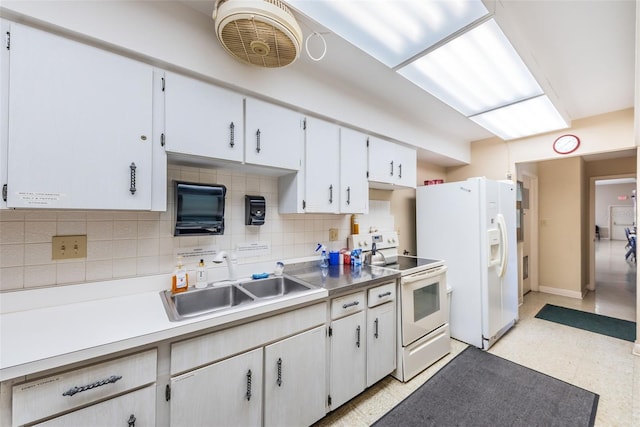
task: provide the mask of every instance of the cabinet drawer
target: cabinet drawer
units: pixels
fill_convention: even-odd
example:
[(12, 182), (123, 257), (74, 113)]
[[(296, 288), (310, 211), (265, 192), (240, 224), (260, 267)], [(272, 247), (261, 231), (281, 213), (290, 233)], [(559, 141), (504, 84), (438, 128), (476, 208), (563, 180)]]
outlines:
[(360, 292), (337, 298), (333, 299), (331, 305), (331, 316), (332, 320), (354, 313), (361, 311), (365, 308), (365, 291)]
[(157, 350), (153, 349), (144, 352), (53, 375), (24, 383), (15, 385), (13, 389), (13, 425), (20, 425), (31, 422), (95, 402), (155, 382), (157, 367)]
[(372, 307), (391, 301), (395, 299), (396, 291), (396, 281), (380, 286), (368, 290), (368, 307)]
[(83, 426), (121, 426), (134, 425), (138, 427), (152, 427), (156, 425), (155, 420), (156, 389), (155, 384), (144, 388), (61, 416), (36, 425), (40, 427)]

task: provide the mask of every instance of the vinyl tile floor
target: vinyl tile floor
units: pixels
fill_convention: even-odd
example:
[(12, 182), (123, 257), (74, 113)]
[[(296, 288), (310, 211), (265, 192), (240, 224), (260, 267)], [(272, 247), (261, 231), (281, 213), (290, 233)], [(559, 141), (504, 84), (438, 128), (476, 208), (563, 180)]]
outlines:
[[(558, 305), (634, 321), (636, 309), (635, 264), (624, 261), (624, 242), (600, 240), (596, 248), (596, 290), (587, 294), (582, 300), (537, 292), (530, 292), (524, 296), (524, 303), (519, 307), (519, 322), (489, 350), (493, 354), (596, 393), (600, 395), (595, 426), (640, 427), (640, 356), (632, 355), (633, 343), (534, 318), (535, 314), (547, 303)], [(468, 346), (463, 343), (452, 339), (452, 352), (406, 383), (401, 383), (390, 375), (317, 422), (313, 427), (340, 426), (369, 426), (420, 386), (449, 361)]]

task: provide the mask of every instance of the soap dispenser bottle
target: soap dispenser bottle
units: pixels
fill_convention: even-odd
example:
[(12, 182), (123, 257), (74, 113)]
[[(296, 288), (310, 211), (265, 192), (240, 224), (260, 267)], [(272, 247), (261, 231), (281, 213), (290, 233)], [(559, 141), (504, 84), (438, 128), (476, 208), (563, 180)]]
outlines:
[(196, 283), (195, 287), (199, 289), (200, 288), (205, 288), (207, 285), (207, 278), (205, 264), (203, 259), (201, 259), (196, 269)]
[(178, 257), (176, 269), (172, 278), (172, 293), (178, 293), (186, 291), (188, 288), (188, 275), (186, 270), (183, 265), (182, 261), (182, 257)]

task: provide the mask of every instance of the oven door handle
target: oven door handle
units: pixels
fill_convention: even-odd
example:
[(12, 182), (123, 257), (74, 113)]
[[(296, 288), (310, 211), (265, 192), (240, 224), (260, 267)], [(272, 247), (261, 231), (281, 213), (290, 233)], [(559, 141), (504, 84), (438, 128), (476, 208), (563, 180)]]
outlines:
[(441, 266), (434, 269), (418, 273), (412, 274), (408, 276), (402, 277), (402, 284), (410, 284), (422, 280), (434, 277), (439, 275), (445, 272), (447, 268), (446, 266)]

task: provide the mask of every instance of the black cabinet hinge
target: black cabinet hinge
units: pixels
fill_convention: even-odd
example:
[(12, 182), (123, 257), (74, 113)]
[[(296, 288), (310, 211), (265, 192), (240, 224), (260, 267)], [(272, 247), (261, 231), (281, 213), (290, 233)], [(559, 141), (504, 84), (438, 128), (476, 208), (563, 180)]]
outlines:
[(166, 401), (170, 401), (171, 395), (171, 389), (170, 384), (167, 384), (165, 390), (165, 397)]
[(11, 34), (8, 30), (6, 33), (6, 49), (9, 50), (10, 50), (10, 36)]
[(3, 201), (5, 201), (6, 203), (7, 199), (8, 189), (7, 184), (4, 184), (2, 190), (2, 195)]
[(328, 399), (327, 400), (328, 406), (331, 406), (332, 402), (332, 399), (330, 395), (328, 395)]
[(332, 335), (332, 327), (329, 327), (328, 330), (328, 336), (331, 337)]

